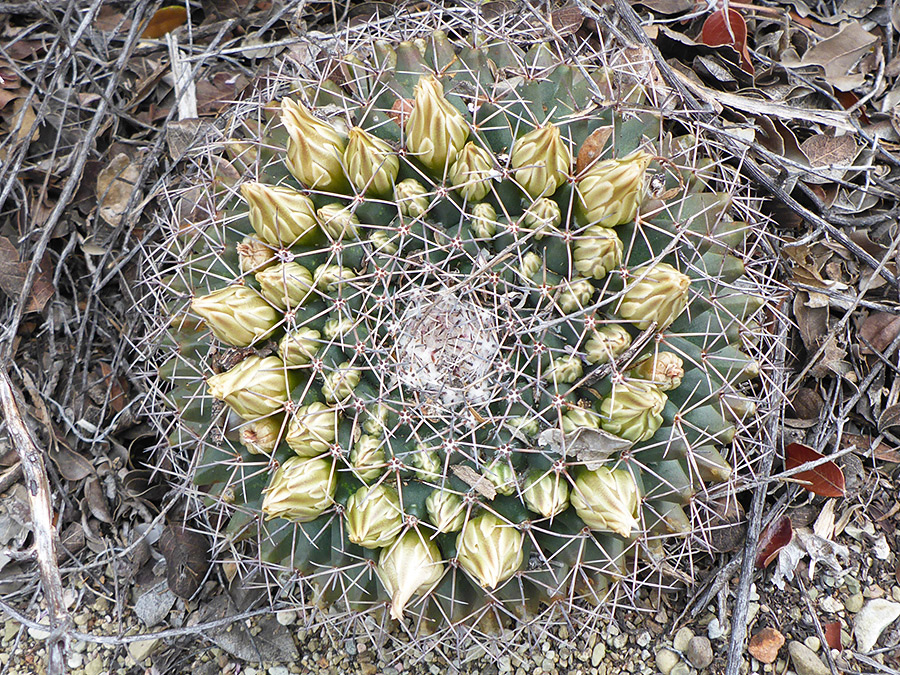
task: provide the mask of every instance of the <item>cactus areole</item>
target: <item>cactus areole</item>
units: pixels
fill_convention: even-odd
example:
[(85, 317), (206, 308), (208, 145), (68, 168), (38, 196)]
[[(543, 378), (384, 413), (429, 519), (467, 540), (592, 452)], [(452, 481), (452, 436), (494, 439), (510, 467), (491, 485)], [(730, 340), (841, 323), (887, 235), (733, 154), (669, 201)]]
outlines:
[[(403, 621), (407, 636), (432, 635), (461, 624), (492, 628), (526, 625), (552, 605), (579, 617), (576, 608), (599, 605), (637, 570), (652, 570), (700, 519), (695, 501), (730, 477), (729, 445), (740, 430), (721, 399), (747, 399), (759, 370), (743, 337), (761, 303), (750, 293), (741, 257), (745, 228), (711, 165), (697, 164), (696, 137), (674, 135), (639, 87), (592, 61), (565, 62), (543, 43), (525, 50), (500, 40), (454, 43), (439, 31), (420, 41), (374, 45), (370, 54), (337, 60), (352, 77), (286, 82), (252, 113), (238, 116), (213, 165), (230, 167), (185, 188), (159, 277), (166, 290), (167, 325), (160, 344), (162, 396), (174, 413), (167, 454), (226, 558), (252, 562), (276, 581), (274, 598), (315, 604), (345, 618), (375, 617), (389, 631)], [(609, 131), (605, 146), (592, 142), (600, 129)]]

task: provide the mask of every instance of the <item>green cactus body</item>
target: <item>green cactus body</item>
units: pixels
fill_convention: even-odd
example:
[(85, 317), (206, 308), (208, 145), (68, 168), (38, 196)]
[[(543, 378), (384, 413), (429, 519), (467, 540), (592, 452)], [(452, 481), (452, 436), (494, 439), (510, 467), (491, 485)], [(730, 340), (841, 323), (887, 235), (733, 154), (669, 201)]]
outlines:
[[(269, 569), (298, 574), (319, 602), (336, 605), (350, 617), (378, 611), (424, 635), (450, 625), (526, 621), (555, 599), (598, 604), (654, 546), (677, 542), (691, 526), (692, 501), (708, 487), (732, 477), (727, 445), (750, 414), (747, 402), (759, 364), (742, 349), (741, 329), (758, 309), (740, 255), (746, 227), (729, 216), (730, 198), (655, 162), (676, 147), (658, 114), (639, 104), (627, 115), (589, 103), (612, 84), (597, 62), (563, 64), (545, 44), (524, 51), (510, 43), (456, 45), (438, 31), (420, 43), (377, 44), (369, 58), (346, 57), (350, 81), (300, 83), (254, 138), (233, 139), (254, 148), (248, 201), (222, 195), (225, 219), (191, 225), (201, 236), (173, 235), (180, 259), (169, 278), (168, 319), (161, 349), (169, 358), (158, 370), (179, 421), (169, 440), (176, 454), (200, 444), (190, 477), (199, 501), (235, 546), (255, 550)], [(589, 184), (576, 185), (574, 158), (593, 130), (612, 126), (612, 139)], [(578, 435), (619, 435), (618, 449), (597, 461), (566, 450)], [(215, 367), (209, 351), (227, 352), (232, 345), (249, 350), (232, 378)], [(661, 376), (646, 361), (663, 351), (678, 358)], [(646, 189), (655, 170), (672, 193), (662, 200)], [(540, 67), (540, 77), (498, 79)], [(486, 101), (471, 92), (494, 91)], [(404, 564), (416, 573), (404, 582)]]

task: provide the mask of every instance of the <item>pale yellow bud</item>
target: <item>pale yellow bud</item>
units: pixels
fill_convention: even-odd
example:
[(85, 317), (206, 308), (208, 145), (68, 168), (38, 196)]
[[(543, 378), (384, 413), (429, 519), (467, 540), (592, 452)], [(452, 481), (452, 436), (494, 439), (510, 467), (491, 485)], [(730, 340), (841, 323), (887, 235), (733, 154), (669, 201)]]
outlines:
[(282, 102), (282, 122), (289, 135), (286, 162), (287, 168), (300, 183), (309, 188), (327, 191), (338, 191), (345, 186), (344, 172), (342, 162), (344, 150), (344, 141), (333, 126), (316, 118), (302, 105), (286, 97)]
[(412, 597), (429, 592), (442, 578), (444, 570), (438, 546), (415, 530), (410, 530), (396, 541), (393, 546), (382, 550), (376, 571), (392, 599), (391, 614), (398, 622), (403, 619), (404, 609)]
[(343, 402), (349, 399), (357, 385), (359, 384), (361, 377), (360, 371), (356, 368), (352, 368), (349, 362), (344, 362), (334, 370), (328, 373), (323, 377), (322, 394), (328, 403), (334, 403)]
[(288, 398), (289, 386), (288, 375), (283, 362), (275, 356), (262, 358), (255, 355), (250, 355), (226, 372), (211, 376), (207, 382), (210, 395), (217, 399), (222, 400), (243, 419), (252, 421), (269, 415), (282, 409)]
[(624, 247), (622, 242), (614, 230), (597, 225), (588, 228), (574, 240), (573, 257), (575, 269), (581, 274), (598, 280), (605, 278), (610, 271), (620, 267), (623, 261)]
[(495, 515), (487, 512), (467, 521), (457, 539), (457, 556), (460, 566), (483, 586), (492, 589), (512, 576), (521, 566), (524, 560), (523, 546), (524, 534), (520, 532), (510, 523), (505, 522)]
[(320, 331), (309, 328), (299, 328), (284, 335), (279, 342), (278, 353), (287, 366), (303, 366), (310, 362), (322, 344)]
[(550, 368), (544, 375), (544, 379), (561, 384), (570, 384), (579, 380), (583, 374), (583, 369), (581, 361), (577, 356), (571, 355), (564, 355), (553, 359)]
[(395, 541), (402, 531), (404, 523), (404, 516), (397, 490), (392, 487), (382, 484), (371, 488), (366, 486), (359, 488), (348, 500), (345, 511), (347, 534), (350, 541), (365, 548), (380, 548), (389, 546)]
[(600, 429), (600, 418), (599, 414), (588, 408), (574, 407), (569, 409), (562, 415), (561, 420), (562, 431), (567, 434), (572, 434), (581, 428), (596, 429)]
[(362, 423), (362, 428), (365, 433), (376, 437), (380, 437), (384, 435), (386, 425), (388, 418), (389, 410), (387, 406), (379, 403), (373, 406), (367, 406), (366, 415)]
[(315, 286), (312, 275), (308, 269), (295, 262), (279, 263), (257, 273), (255, 277), (260, 286), (260, 291), (267, 300), (283, 310), (295, 309), (314, 297), (313, 290)]
[(449, 176), (450, 182), (458, 189), (461, 196), (468, 202), (474, 202), (482, 200), (491, 191), (491, 179), (494, 172), (493, 161), (493, 155), (483, 148), (473, 142), (469, 142), (464, 147), (450, 169)]
[(235, 247), (239, 257), (240, 270), (244, 274), (251, 274), (264, 269), (268, 267), (275, 262), (274, 252), (270, 246), (258, 240), (251, 237), (246, 237)]
[(349, 140), (344, 156), (344, 161), (348, 178), (354, 187), (361, 192), (382, 196), (391, 194), (399, 169), (399, 159), (388, 143), (358, 127), (349, 130)]
[(585, 343), (584, 348), (586, 359), (590, 364), (598, 365), (610, 362), (628, 349), (632, 341), (631, 336), (625, 328), (619, 324), (602, 324), (592, 331), (591, 336)]
[(436, 489), (426, 499), (425, 504), (429, 520), (438, 532), (445, 533), (458, 531), (464, 526), (466, 515), (466, 509), (463, 501), (457, 494), (441, 489)]
[(332, 264), (323, 264), (317, 267), (313, 275), (315, 286), (321, 291), (325, 293), (336, 293), (342, 286), (345, 287), (351, 281), (357, 278), (356, 273), (350, 268)]
[(652, 158), (649, 154), (639, 149), (623, 158), (606, 160), (596, 163), (582, 176), (577, 185), (578, 204), (581, 215), (586, 224), (612, 227), (633, 221), (642, 196), (644, 174)]
[(350, 456), (350, 462), (356, 476), (367, 483), (374, 480), (383, 474), (386, 464), (386, 458), (382, 440), (375, 436), (364, 434), (354, 443)]
[(464, 117), (444, 96), (442, 84), (432, 76), (423, 76), (414, 88), (415, 103), (406, 125), (406, 138), (409, 154), (414, 157), (433, 173), (441, 176), (452, 166), (463, 147), (469, 134), (469, 127)]
[(430, 199), (428, 191), (421, 183), (414, 179), (406, 179), (396, 184), (394, 191), (394, 199), (401, 214), (407, 217), (414, 218), (420, 217), (428, 211), (430, 204)]
[(356, 322), (352, 318), (345, 316), (329, 319), (323, 325), (323, 332), (326, 339), (330, 342), (336, 341), (339, 338), (350, 333), (353, 329)]
[(470, 226), (475, 236), (479, 238), (486, 239), (492, 238), (496, 234), (497, 228), (497, 215), (494, 207), (487, 203), (482, 202), (473, 206), (472, 211), (472, 218)]
[(551, 196), (567, 180), (573, 159), (569, 148), (565, 141), (561, 138), (559, 128), (553, 125), (537, 128), (514, 141), (510, 159), (515, 181), (533, 198)]
[(286, 441), (290, 448), (300, 457), (311, 457), (320, 455), (328, 450), (336, 437), (339, 420), (339, 411), (320, 402), (314, 402), (309, 405), (298, 408), (289, 422)]
[(560, 225), (562, 217), (560, 208), (556, 202), (548, 198), (538, 198), (528, 208), (523, 215), (522, 221), (524, 226), (529, 229), (537, 231), (534, 235), (536, 239), (542, 239), (545, 234), (555, 229)]
[(517, 484), (517, 476), (512, 466), (504, 462), (498, 462), (484, 470), (484, 476), (489, 479), (500, 495), (511, 496), (516, 492)]
[(569, 489), (565, 478), (559, 474), (551, 472), (549, 473), (531, 472), (526, 479), (523, 491), (523, 495), (526, 506), (531, 510), (547, 518), (551, 518), (567, 509), (569, 505)]
[(647, 381), (655, 385), (662, 391), (669, 391), (680, 386), (684, 373), (683, 361), (677, 354), (663, 351), (646, 357), (637, 363), (635, 367), (630, 370), (631, 377)]
[(436, 481), (442, 476), (443, 466), (440, 457), (435, 451), (429, 451), (422, 446), (418, 446), (416, 452), (412, 453), (411, 463), (417, 475), (421, 480), (428, 481)]
[(524, 279), (534, 280), (543, 267), (543, 260), (539, 255), (530, 251), (523, 255), (519, 268), (519, 272)]
[(570, 495), (570, 501), (580, 519), (592, 530), (613, 532), (627, 538), (631, 535), (632, 531), (639, 528), (638, 515), (639, 496), (637, 487), (631, 474), (627, 470), (601, 467), (594, 471), (583, 469), (579, 472)]
[(261, 508), (267, 519), (282, 518), (301, 523), (313, 520), (326, 511), (332, 504), (337, 482), (332, 461), (327, 458), (313, 459), (294, 457), (285, 461), (275, 473), (269, 485), (264, 491), (264, 498)]
[(393, 231), (386, 229), (374, 229), (370, 232), (369, 239), (372, 245), (372, 252), (379, 253), (389, 256), (396, 254), (399, 249), (398, 242), (398, 235)]
[(359, 237), (360, 222), (356, 214), (346, 207), (339, 203), (331, 203), (324, 206), (316, 212), (322, 229), (335, 241), (345, 239), (351, 240)]
[(609, 396), (602, 401), (601, 408), (602, 420), (601, 425), (604, 430), (626, 440), (637, 442), (649, 440), (663, 423), (662, 413), (667, 400), (667, 396), (654, 385), (635, 380), (614, 383)]
[(251, 454), (272, 454), (281, 439), (283, 419), (281, 415), (276, 415), (247, 422), (241, 426), (239, 432), (240, 441)]
[(659, 331), (665, 329), (683, 312), (689, 301), (690, 277), (683, 274), (667, 263), (659, 263), (654, 265), (641, 267), (631, 272), (632, 279), (628, 284), (617, 308), (619, 316), (633, 323), (641, 330), (646, 330), (654, 320)]
[(564, 289), (559, 295), (557, 299), (557, 304), (560, 310), (565, 314), (570, 314), (583, 309), (588, 306), (595, 291), (594, 287), (589, 280), (582, 278), (576, 277), (566, 284)]
[(281, 318), (280, 314), (253, 289), (243, 286), (229, 286), (208, 295), (194, 298), (191, 304), (191, 309), (204, 320), (216, 338), (230, 345), (244, 347), (268, 336)]
[(241, 191), (249, 207), (249, 219), (253, 228), (263, 241), (275, 247), (287, 247), (308, 241), (318, 231), (314, 204), (309, 197), (291, 188), (282, 186), (272, 186), (261, 183), (249, 182), (241, 185)]

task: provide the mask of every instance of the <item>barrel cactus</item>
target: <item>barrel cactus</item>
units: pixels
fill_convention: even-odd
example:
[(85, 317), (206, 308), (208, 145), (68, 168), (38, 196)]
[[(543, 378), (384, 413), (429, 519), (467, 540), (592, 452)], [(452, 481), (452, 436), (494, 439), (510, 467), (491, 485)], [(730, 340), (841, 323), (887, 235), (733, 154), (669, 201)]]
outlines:
[(701, 522), (707, 498), (728, 492), (734, 475), (727, 448), (754, 413), (753, 380), (761, 368), (748, 351), (761, 301), (741, 261), (748, 229), (713, 160), (703, 156), (697, 137), (666, 123), (640, 83), (603, 64), (600, 53), (564, 59), (544, 42), (524, 48), (478, 33), (462, 39), (437, 31), (404, 43), (373, 42), (369, 48), (317, 61), (315, 76), (279, 79), (257, 105), (244, 104), (186, 182), (174, 189), (167, 238), (156, 260), (166, 322), (157, 344), (161, 398), (170, 410), (166, 461), (215, 537), (215, 549), (245, 572), (264, 570), (279, 601), (297, 597), (331, 615), (378, 624), (386, 632), (421, 638), (528, 626), (539, 617), (561, 611), (575, 627), (637, 575), (653, 573)]

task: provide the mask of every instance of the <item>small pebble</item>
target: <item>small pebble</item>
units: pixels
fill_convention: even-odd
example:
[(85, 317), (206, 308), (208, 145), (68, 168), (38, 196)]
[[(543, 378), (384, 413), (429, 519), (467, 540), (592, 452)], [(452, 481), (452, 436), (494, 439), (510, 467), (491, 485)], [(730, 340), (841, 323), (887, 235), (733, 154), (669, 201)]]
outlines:
[(811, 650), (814, 652), (818, 652), (821, 646), (821, 642), (817, 636), (809, 636), (804, 640), (804, 644)]
[(690, 675), (691, 670), (689, 665), (682, 661), (679, 661), (673, 668), (668, 675)]
[(855, 613), (859, 612), (862, 608), (864, 601), (862, 593), (858, 592), (847, 597), (843, 604), (845, 608), (848, 612)]
[(869, 600), (854, 618), (854, 633), (859, 651), (868, 652), (872, 650), (884, 630), (900, 616), (900, 603), (894, 602), (881, 598)]
[(689, 642), (694, 636), (693, 631), (687, 627), (683, 627), (676, 632), (673, 642), (674, 649), (680, 652), (685, 652)]
[(710, 640), (716, 640), (726, 636), (726, 631), (720, 623), (718, 618), (714, 617), (707, 626), (707, 634)]
[(797, 675), (830, 675), (831, 671), (814, 652), (801, 642), (795, 641), (791, 641), (788, 645), (791, 660)]
[(591, 655), (591, 662), (592, 666), (597, 667), (601, 663), (605, 656), (606, 652), (605, 643), (599, 642), (595, 645)]
[(706, 668), (712, 663), (713, 657), (712, 647), (708, 638), (704, 636), (694, 636), (688, 643), (686, 651), (686, 655), (687, 661), (697, 669), (702, 669)]
[(297, 612), (293, 610), (283, 610), (276, 613), (276, 619), (279, 624), (283, 626), (289, 626), (295, 622), (297, 617)]
[(665, 648), (656, 653), (656, 666), (663, 675), (670, 675), (671, 671), (680, 660), (676, 653), (668, 649)]

